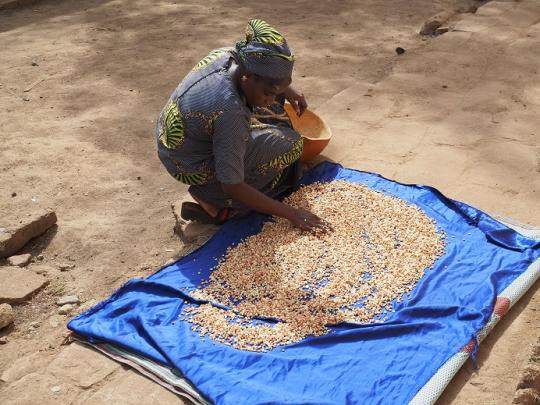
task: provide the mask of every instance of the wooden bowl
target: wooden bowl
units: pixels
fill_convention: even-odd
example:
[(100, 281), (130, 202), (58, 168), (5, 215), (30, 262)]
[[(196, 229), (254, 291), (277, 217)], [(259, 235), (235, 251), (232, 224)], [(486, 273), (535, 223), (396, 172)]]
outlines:
[(330, 141), (332, 134), (330, 129), (320, 117), (310, 110), (306, 110), (299, 118), (290, 103), (285, 103), (284, 108), (292, 123), (293, 127), (302, 137), (304, 141), (303, 148), (303, 152), (300, 159), (301, 162), (305, 162), (309, 161), (321, 153)]

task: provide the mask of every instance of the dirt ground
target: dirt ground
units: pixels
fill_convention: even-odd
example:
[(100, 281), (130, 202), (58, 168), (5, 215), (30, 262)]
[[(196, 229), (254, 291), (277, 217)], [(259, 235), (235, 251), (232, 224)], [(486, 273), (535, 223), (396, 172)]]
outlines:
[[(180, 257), (187, 248), (173, 233), (174, 220), (169, 205), (183, 197), (186, 189), (166, 173), (157, 159), (152, 133), (159, 111), (183, 75), (212, 49), (233, 44), (242, 34), (247, 21), (254, 17), (266, 19), (283, 32), (297, 55), (293, 84), (305, 93), (311, 108), (320, 110), (338, 135), (344, 129), (335, 106), (354, 107), (361, 91), (381, 85), (398, 89), (401, 82), (395, 73), (423, 73), (428, 81), (437, 74), (431, 69), (402, 65), (394, 49), (399, 46), (414, 56), (445, 37), (423, 38), (417, 32), (424, 21), (439, 11), (465, 11), (484, 2), (473, 0), (345, 0), (337, 2), (285, 1), (258, 4), (240, 0), (181, 1), (119, 0), (94, 0), (86, 1), (44, 1), (0, 11), (0, 226), (7, 227), (38, 208), (51, 207), (56, 211), (59, 225), (26, 247), (24, 251), (43, 256), (43, 263), (53, 266), (72, 262), (76, 267), (70, 271), (54, 273), (47, 288), (26, 305), (16, 306), (17, 320), (7, 335), (8, 343), (0, 346), (0, 373), (22, 357), (33, 355), (37, 366), (60, 352), (66, 317), (57, 315), (56, 297), (76, 293), (85, 303), (104, 299), (130, 278), (148, 276), (171, 258)], [(501, 168), (493, 165), (504, 160), (498, 149), (490, 160), (471, 156), (481, 173), (495, 172), (503, 180), (490, 182), (494, 197), (491, 202), (473, 186), (452, 187), (452, 196), (530, 224), (540, 225), (539, 195), (540, 147), (536, 118), (509, 148), (523, 147), (524, 167)], [(479, 354), (479, 367), (515, 370), (527, 355), (539, 332), (536, 310), (540, 310), (537, 283), (488, 339)], [(373, 170), (397, 179), (428, 183), (425, 177), (430, 168), (420, 164), (422, 156), (406, 150), (400, 168), (374, 159), (359, 163), (345, 153), (348, 146), (335, 141), (333, 157), (358, 169)], [(469, 364), (447, 390), (440, 403), (482, 403), (486, 391), (497, 394), (504, 377), (479, 377)], [(519, 326), (512, 350), (491, 352), (514, 320)], [(467, 87), (467, 79), (457, 71), (445, 85), (452, 87)], [(485, 101), (494, 122), (509, 112)], [(364, 143), (372, 157), (393, 145)], [(443, 175), (438, 186), (443, 192), (456, 183), (456, 179)], [(523, 63), (533, 70), (538, 59), (533, 53)], [(380, 108), (396, 108), (396, 103), (382, 98)], [(477, 56), (489, 64), (488, 50)], [(415, 110), (405, 99), (398, 107)], [(10, 400), (14, 391), (0, 385)], [(459, 138), (450, 153), (459, 153)], [(427, 67), (439, 64), (426, 58)], [(437, 168), (438, 162), (433, 158), (427, 162)], [(454, 22), (468, 14), (455, 14)], [(526, 113), (511, 111), (513, 118)], [(83, 403), (76, 395), (70, 402)], [(383, 121), (371, 129), (380, 131)], [(22, 91), (34, 83), (30, 92)]]

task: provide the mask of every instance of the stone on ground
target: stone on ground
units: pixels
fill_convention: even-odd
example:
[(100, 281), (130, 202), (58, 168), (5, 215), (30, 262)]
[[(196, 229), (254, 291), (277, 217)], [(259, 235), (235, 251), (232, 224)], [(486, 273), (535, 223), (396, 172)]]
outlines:
[(47, 284), (48, 280), (42, 276), (18, 267), (0, 267), (0, 302), (15, 303), (23, 302)]
[(64, 264), (60, 264), (58, 267), (60, 271), (68, 271), (74, 268), (75, 268), (75, 264), (62, 263)]
[(58, 314), (62, 315), (66, 315), (70, 313), (73, 309), (73, 305), (69, 304), (64, 304), (66, 305), (62, 305), (58, 310)]
[(12, 307), (8, 304), (0, 304), (0, 329), (4, 328), (8, 326), (14, 322), (15, 318), (15, 316)]
[(0, 234), (0, 258), (8, 257), (13, 255), (18, 251), (31, 239), (41, 235), (57, 222), (57, 218), (55, 212), (51, 210), (48, 210), (32, 215), (24, 219), (16, 228), (10, 229)]
[(13, 266), (24, 267), (30, 263), (31, 258), (31, 254), (27, 253), (29, 254), (25, 254), (13, 256), (9, 257), (7, 260), (8, 263)]
[(67, 304), (77, 304), (80, 302), (79, 298), (75, 295), (70, 295), (68, 296), (64, 296), (58, 299), (56, 303), (59, 306), (63, 306)]

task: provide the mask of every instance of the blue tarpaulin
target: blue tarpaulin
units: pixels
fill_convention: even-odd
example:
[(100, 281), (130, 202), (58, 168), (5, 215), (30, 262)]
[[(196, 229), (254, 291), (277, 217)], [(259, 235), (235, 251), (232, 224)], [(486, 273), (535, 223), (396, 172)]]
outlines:
[(183, 306), (192, 300), (188, 291), (200, 286), (229, 246), (259, 231), (268, 217), (257, 214), (228, 222), (201, 248), (145, 279), (131, 280), (105, 301), (70, 321), (69, 328), (93, 342), (106, 341), (177, 369), (209, 400), (218, 404), (407, 404), (441, 366), (473, 338), (486, 323), (492, 312), (496, 297), (540, 256), (540, 242), (527, 238), (475, 208), (447, 198), (430, 186), (397, 184), (376, 174), (346, 169), (336, 164), (324, 163), (309, 171), (302, 182), (341, 180), (360, 183), (418, 206), (447, 234), (446, 251), (426, 273), (411, 293), (397, 303), (385, 322), (374, 324), (343, 324), (332, 328), (332, 333), (317, 337), (309, 337), (299, 342), (266, 352), (242, 351), (214, 341), (191, 330), (191, 324), (179, 319)]

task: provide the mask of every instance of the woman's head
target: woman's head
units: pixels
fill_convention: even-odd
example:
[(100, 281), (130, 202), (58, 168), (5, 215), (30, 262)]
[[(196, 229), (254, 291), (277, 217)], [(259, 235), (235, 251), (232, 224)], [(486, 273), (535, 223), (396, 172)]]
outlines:
[(273, 103), (275, 96), (282, 93), (290, 85), (294, 61), (294, 57), (282, 35), (263, 20), (254, 19), (249, 22), (246, 28), (246, 39), (237, 43), (236, 47), (243, 70), (242, 77), (242, 89), (249, 104), (253, 106), (266, 106)]
[(274, 79), (260, 76), (250, 72), (244, 72), (241, 77), (241, 89), (249, 105), (253, 107), (265, 107), (273, 104), (277, 96), (283, 93), (291, 83), (291, 78), (281, 79)]

